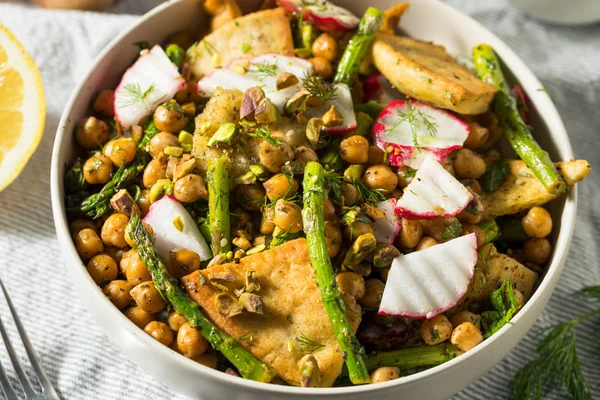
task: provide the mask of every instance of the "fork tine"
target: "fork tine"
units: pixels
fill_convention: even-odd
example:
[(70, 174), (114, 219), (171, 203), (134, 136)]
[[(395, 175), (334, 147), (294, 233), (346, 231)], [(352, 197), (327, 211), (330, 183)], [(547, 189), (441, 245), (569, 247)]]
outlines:
[(1, 316), (0, 318), (0, 335), (1, 335), (8, 353), (10, 359), (12, 363), (18, 379), (21, 386), (26, 396), (26, 397), (36, 395), (27, 376), (24, 372), (12, 345), (9, 337), (6, 330), (3, 324)]
[(4, 395), (7, 400), (18, 400), (18, 397), (8, 380), (7, 376), (0, 362), (0, 391), (5, 394)]
[(43, 368), (41, 366), (41, 362), (38, 356), (30, 342), (25, 330), (21, 322), (11, 301), (7, 291), (1, 279), (0, 280), (0, 286), (3, 292), (9, 308), (26, 351), (31, 364), (35, 372), (37, 378), (44, 392), (57, 399), (60, 398), (51, 383)]

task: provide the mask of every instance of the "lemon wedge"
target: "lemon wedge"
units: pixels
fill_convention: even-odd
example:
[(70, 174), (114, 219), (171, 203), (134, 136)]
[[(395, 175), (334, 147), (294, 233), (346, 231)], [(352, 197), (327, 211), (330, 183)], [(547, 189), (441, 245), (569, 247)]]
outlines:
[(0, 191), (7, 187), (19, 174), (39, 144), (43, 134), (46, 107), (41, 77), (39, 72), (32, 59), (18, 41), (7, 28), (0, 24)]

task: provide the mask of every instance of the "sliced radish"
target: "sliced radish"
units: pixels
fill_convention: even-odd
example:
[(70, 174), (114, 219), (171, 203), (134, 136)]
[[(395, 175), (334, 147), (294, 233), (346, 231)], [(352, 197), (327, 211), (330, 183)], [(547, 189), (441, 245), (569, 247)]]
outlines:
[(444, 169), (442, 165), (432, 158), (428, 158), (423, 163), (410, 183), (404, 190), (402, 197), (396, 202), (396, 215), (408, 219), (432, 219), (438, 217), (448, 217), (458, 215), (469, 203), (473, 197), (472, 193), (452, 175)]
[(378, 243), (379, 242), (389, 244), (393, 243), (400, 230), (400, 221), (395, 213), (396, 201), (395, 197), (378, 203), (377, 202), (376, 207), (384, 212), (385, 217), (383, 218), (375, 219), (373, 226), (374, 235)]
[(115, 92), (114, 114), (123, 128), (127, 128), (138, 123), (144, 117), (152, 112), (158, 105), (171, 99), (180, 90), (186, 88), (186, 83), (176, 67), (170, 60), (160, 45), (155, 45), (149, 52), (139, 57), (137, 61), (125, 72)]
[[(235, 62), (227, 68), (218, 69), (201, 79), (198, 83), (197, 89), (199, 94), (204, 97), (209, 97), (219, 87), (226, 89), (238, 89), (243, 92), (252, 87), (261, 87), (265, 93), (266, 97), (282, 112), (288, 99), (302, 88), (302, 78), (312, 74), (313, 66), (309, 61), (296, 57), (291, 57), (278, 54), (264, 54), (243, 62), (251, 63), (244, 66), (247, 71), (243, 76), (234, 70), (237, 64), (241, 66), (240, 61)], [(298, 79), (298, 83), (282, 90), (277, 90), (276, 85), (277, 77), (285, 72), (294, 74)]]
[(345, 8), (339, 7), (327, 0), (278, 0), (282, 7), (288, 12), (302, 14), (304, 20), (312, 21), (316, 27), (323, 31), (331, 32), (332, 31), (351, 30), (356, 28), (360, 22), (359, 18)]
[(365, 95), (364, 102), (373, 101), (386, 104), (397, 99), (402, 94), (398, 91), (395, 95), (392, 93), (393, 89), (387, 79), (381, 74), (377, 74), (366, 77), (364, 81), (364, 91)]
[(186, 249), (197, 253), (202, 261), (213, 258), (210, 248), (201, 234), (194, 220), (179, 201), (173, 197), (168, 195), (152, 204), (148, 213), (143, 220), (152, 227), (156, 238), (155, 243), (155, 247), (162, 258), (165, 259), (170, 251), (182, 249)]
[(474, 232), (432, 247), (395, 258), (392, 263), (379, 308), (379, 314), (400, 316), (408, 318), (431, 318), (455, 306), (465, 294), (474, 272), (478, 257), (477, 250), (477, 240)]
[(528, 123), (529, 117), (529, 111), (527, 98), (524, 92), (521, 87), (516, 83), (513, 87), (513, 91), (514, 95), (517, 99), (518, 107), (522, 118), (525, 123)]
[(349, 87), (345, 84), (339, 83), (334, 85), (335, 91), (335, 97), (331, 100), (327, 101), (318, 107), (309, 108), (305, 113), (306, 116), (310, 118), (321, 118), (331, 107), (333, 105), (337, 111), (342, 115), (343, 121), (341, 125), (332, 127), (325, 127), (324, 130), (334, 136), (340, 136), (350, 132), (356, 129), (356, 116), (354, 112), (352, 96)]
[(417, 169), (427, 157), (432, 156), (440, 162), (454, 150), (461, 148), (469, 133), (469, 124), (455, 115), (445, 110), (437, 109), (420, 102), (408, 100), (396, 100), (389, 103), (387, 107), (380, 113), (373, 125), (373, 139), (376, 145), (388, 153), (388, 159), (392, 165), (398, 166), (406, 165)]

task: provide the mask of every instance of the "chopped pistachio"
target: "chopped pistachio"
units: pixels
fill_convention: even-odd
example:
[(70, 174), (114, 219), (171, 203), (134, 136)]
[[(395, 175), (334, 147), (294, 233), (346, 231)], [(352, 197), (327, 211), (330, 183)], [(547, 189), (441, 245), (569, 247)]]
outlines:
[(319, 385), (321, 376), (317, 361), (314, 356), (309, 354), (303, 357), (300, 361), (299, 366), (301, 378), (301, 387), (318, 387)]
[(248, 172), (242, 175), (237, 176), (236, 179), (236, 183), (241, 184), (245, 184), (247, 185), (255, 183), (257, 179), (256, 175), (251, 171), (248, 171)]
[(234, 123), (223, 123), (219, 128), (209, 140), (208, 142), (208, 146), (213, 147), (219, 147), (223, 145), (227, 145), (231, 144), (234, 139), (237, 135), (239, 131)]
[(223, 264), (226, 260), (226, 255), (224, 254), (219, 254), (215, 256), (214, 256), (209, 263), (208, 262), (207, 268), (210, 267), (217, 265)]
[(239, 304), (242, 305), (245, 310), (251, 313), (259, 314), (264, 315), (264, 304), (260, 296), (253, 293), (245, 292), (240, 295), (239, 300)]
[(366, 233), (357, 237), (356, 239), (344, 257), (343, 266), (352, 266), (360, 264), (364, 260), (376, 249), (377, 243), (375, 236), (371, 233)]
[(245, 92), (242, 100), (242, 104), (240, 110), (240, 119), (250, 118), (254, 117), (257, 108), (266, 97), (264, 91), (259, 87), (249, 87)]
[(169, 179), (160, 179), (151, 187), (149, 195), (149, 199), (152, 204), (161, 198), (166, 194), (173, 195), (174, 186), (172, 181)]
[(361, 179), (364, 173), (365, 169), (364, 165), (358, 164), (355, 164), (351, 165), (347, 168), (346, 169), (343, 174), (344, 178), (344, 182), (345, 181), (349, 183), (352, 183), (357, 180)]
[(373, 265), (377, 268), (390, 268), (394, 259), (401, 256), (401, 252), (397, 248), (392, 245), (379, 243), (376, 248), (373, 255)]
[(246, 276), (245, 287), (245, 291), (250, 292), (256, 292), (260, 291), (261, 286), (257, 275), (255, 271), (251, 270), (247, 272)]
[(231, 295), (227, 293), (219, 293), (215, 295), (214, 300), (215, 307), (219, 312), (222, 315), (228, 318), (238, 315), (242, 313), (244, 308), (239, 303), (236, 298)]
[(249, 169), (256, 177), (261, 178), (265, 178), (268, 172), (268, 171), (264, 165), (260, 164), (253, 164), (255, 165), (250, 165)]
[(234, 254), (234, 260), (237, 259), (239, 260), (245, 256), (245, 251), (242, 249), (237, 249)]
[(196, 112), (196, 106), (194, 102), (187, 102), (189, 103), (185, 103), (180, 107), (184, 110), (182, 111), (189, 116), (195, 116)]
[(300, 90), (291, 97), (286, 103), (285, 108), (285, 112), (289, 114), (306, 112), (307, 107), (307, 102), (310, 96), (309, 92), (305, 90)]
[(360, 264), (350, 265), (344, 265), (345, 268), (352, 271), (362, 275), (366, 277), (370, 275), (371, 273), (371, 265), (366, 263), (358, 263)]
[(190, 133), (184, 130), (182, 130), (179, 134), (178, 139), (181, 144), (192, 144), (193, 142), (193, 135)]
[(297, 76), (291, 73), (287, 72), (282, 72), (277, 78), (276, 83), (276, 87), (278, 91), (281, 90), (288, 88), (295, 85), (299, 83), (299, 80)]
[(135, 143), (139, 143), (142, 139), (144, 132), (142, 126), (138, 125), (133, 125), (131, 128), (131, 136), (133, 140)]
[(191, 173), (192, 173), (196, 165), (196, 161), (194, 157), (188, 154), (184, 154), (181, 159), (178, 159), (175, 165), (172, 170), (171, 174), (173, 181), (177, 181), (178, 179)]
[(182, 148), (184, 153), (190, 153), (192, 151), (193, 147), (193, 145), (191, 144), (182, 144)]
[(166, 154), (172, 156), (178, 157), (182, 155), (183, 153), (183, 149), (182, 147), (174, 146), (166, 146), (163, 151)]
[(313, 145), (318, 143), (320, 136), (321, 131), (324, 126), (324, 121), (320, 119), (316, 118), (311, 118), (308, 122), (306, 128), (306, 137)]
[(311, 49), (307, 48), (295, 48), (294, 51), (295, 55), (301, 58), (309, 59), (312, 55), (312, 53)]
[(180, 232), (183, 232), (185, 225), (184, 227), (184, 223), (180, 215), (177, 215), (173, 220), (173, 224), (176, 229)]
[(384, 211), (368, 203), (363, 203), (361, 206), (361, 211), (362, 209), (363, 213), (373, 220), (376, 220), (385, 218), (385, 214)]
[(260, 244), (246, 251), (246, 254), (247, 256), (259, 253), (265, 250), (266, 249), (266, 245), (264, 244)]
[(276, 106), (272, 104), (271, 100), (265, 97), (256, 108), (254, 116), (257, 123), (264, 124), (268, 124), (272, 123), (276, 121), (278, 117), (278, 110)]
[(332, 105), (327, 112), (326, 111), (322, 117), (323, 122), (326, 127), (332, 127), (342, 125), (343, 121), (344, 121), (342, 116), (340, 112), (336, 109), (334, 105)]
[(250, 242), (248, 239), (240, 237), (237, 237), (232, 240), (232, 244), (236, 246), (245, 251), (251, 248), (252, 247)]

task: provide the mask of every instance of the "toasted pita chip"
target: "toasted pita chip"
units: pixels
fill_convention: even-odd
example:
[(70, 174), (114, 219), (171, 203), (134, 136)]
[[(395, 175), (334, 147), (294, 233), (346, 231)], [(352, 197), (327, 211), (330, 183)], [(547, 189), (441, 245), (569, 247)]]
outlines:
[[(282, 379), (292, 385), (299, 385), (301, 380), (298, 363), (307, 353), (311, 353), (317, 360), (321, 376), (320, 385), (326, 387), (331, 386), (341, 371), (344, 362), (341, 350), (335, 337), (327, 314), (323, 305), (309, 257), (305, 238), (285, 243), (271, 250), (242, 258), (240, 262), (221, 265), (197, 271), (183, 278), (183, 282), (189, 297), (202, 306), (204, 312), (215, 324), (237, 340), (258, 358), (274, 369)], [(233, 282), (225, 283), (232, 295), (234, 290), (244, 286), (245, 278), (248, 271), (255, 271), (261, 288), (256, 294), (260, 296), (264, 304), (264, 315), (246, 313), (227, 318), (220, 314), (215, 307), (214, 298), (221, 291), (210, 283), (209, 274), (222, 273), (232, 273), (237, 279)], [(355, 302), (347, 301), (346, 307), (351, 325), (355, 331), (361, 319), (361, 309)]]
[[(509, 160), (510, 172), (502, 183), (495, 192), (489, 193), (486, 192), (482, 193), (482, 200), (484, 204), (484, 215), (490, 218), (517, 213), (535, 206), (540, 206), (560, 196), (548, 192), (522, 160)], [(592, 169), (587, 160), (574, 160), (572, 161), (560, 162), (556, 164), (557, 169), (569, 186), (572, 186), (586, 177)]]
[(383, 75), (400, 91), (406, 95), (430, 103), (436, 107), (448, 109), (463, 114), (480, 114), (487, 111), (496, 91), (494, 87), (480, 80), (462, 66), (440, 46), (406, 37), (400, 37), (389, 33), (379, 32), (372, 46), (372, 52), (374, 64)]
[(228, 22), (202, 39), (191, 52), (188, 58), (193, 74), (198, 79), (208, 74), (218, 67), (223, 67), (231, 64), (234, 60), (250, 58), (267, 53), (276, 53), (293, 56), (293, 40), (289, 21), (282, 8), (278, 8), (255, 12)]

